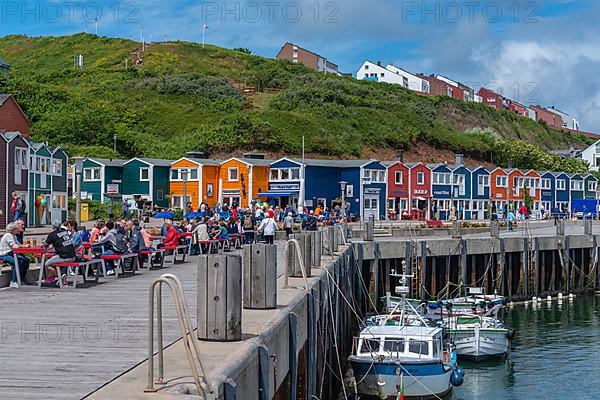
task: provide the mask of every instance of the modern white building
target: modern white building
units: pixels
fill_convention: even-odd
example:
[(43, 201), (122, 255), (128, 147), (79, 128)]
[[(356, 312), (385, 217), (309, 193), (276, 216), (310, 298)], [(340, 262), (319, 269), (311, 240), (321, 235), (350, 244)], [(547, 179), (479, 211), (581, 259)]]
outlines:
[(590, 166), (590, 170), (594, 171), (598, 171), (600, 168), (600, 140), (599, 140), (581, 152), (581, 156), (582, 160), (587, 161)]
[(428, 81), (391, 64), (384, 67), (381, 63), (373, 63), (366, 60), (356, 73), (356, 78), (360, 80), (365, 80), (390, 83), (402, 85), (404, 87), (411, 90), (424, 93), (429, 93), (429, 83)]

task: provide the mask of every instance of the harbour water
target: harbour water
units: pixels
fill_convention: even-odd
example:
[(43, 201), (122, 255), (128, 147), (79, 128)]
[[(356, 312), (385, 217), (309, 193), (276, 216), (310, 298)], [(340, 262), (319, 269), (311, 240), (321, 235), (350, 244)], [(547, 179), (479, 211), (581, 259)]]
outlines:
[(516, 335), (510, 355), (507, 359), (493, 362), (475, 363), (460, 362), (466, 372), (464, 383), (448, 397), (453, 400), (501, 400), (562, 399), (591, 400), (600, 398), (600, 295), (599, 296), (577, 297), (571, 301), (565, 296), (560, 304), (555, 298), (550, 304), (544, 301), (535, 305), (518, 305), (504, 311), (504, 319), (508, 325), (516, 330)]

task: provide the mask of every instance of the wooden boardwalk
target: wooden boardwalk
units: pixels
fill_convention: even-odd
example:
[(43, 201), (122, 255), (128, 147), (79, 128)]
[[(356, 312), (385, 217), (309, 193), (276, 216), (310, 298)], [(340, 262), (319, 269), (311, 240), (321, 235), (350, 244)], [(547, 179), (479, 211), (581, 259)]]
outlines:
[[(185, 263), (154, 271), (144, 270), (133, 277), (104, 279), (100, 285), (70, 289), (39, 289), (33, 286), (20, 289), (0, 289), (0, 349), (2, 353), (0, 369), (0, 400), (24, 399), (81, 399), (145, 360), (147, 353), (148, 290), (152, 281), (164, 273), (175, 273), (183, 284), (193, 324), (196, 320), (197, 257), (187, 257)], [(181, 337), (170, 293), (164, 296), (164, 344), (168, 345)], [(279, 274), (283, 274), (282, 241), (278, 245)]]
[[(147, 350), (147, 339), (148, 289), (153, 279), (164, 273), (174, 273), (182, 280), (191, 314), (195, 316), (196, 260), (195, 256), (190, 263), (180, 264), (158, 271), (144, 271), (137, 276), (106, 280), (100, 285), (75, 289), (39, 289), (32, 287), (17, 290), (9, 289), (0, 290), (0, 309), (2, 362), (0, 368), (0, 399), (79, 399), (120, 375), (145, 359)], [(170, 343), (180, 337), (172, 303), (169, 296), (165, 296), (165, 343)]]

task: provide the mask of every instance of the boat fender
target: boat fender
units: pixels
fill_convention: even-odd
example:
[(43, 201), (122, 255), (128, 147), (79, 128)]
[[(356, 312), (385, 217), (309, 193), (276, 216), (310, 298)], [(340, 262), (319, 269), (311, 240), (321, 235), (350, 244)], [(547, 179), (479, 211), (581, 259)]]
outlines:
[(462, 375), (456, 370), (458, 369), (454, 369), (450, 377), (450, 382), (453, 386), (457, 387), (462, 385), (464, 380), (464, 375)]
[(464, 377), (465, 373), (464, 369), (461, 367), (457, 367), (456, 366), (455, 371), (463, 377)]
[(514, 338), (515, 334), (515, 330), (511, 328), (509, 328), (507, 333), (507, 337), (511, 342)]

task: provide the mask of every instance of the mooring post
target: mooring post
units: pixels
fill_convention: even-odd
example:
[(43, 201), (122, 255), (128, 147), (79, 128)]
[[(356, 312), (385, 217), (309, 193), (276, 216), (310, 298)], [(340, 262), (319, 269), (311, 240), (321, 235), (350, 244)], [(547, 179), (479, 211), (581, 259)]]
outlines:
[(555, 226), (556, 228), (556, 235), (559, 236), (564, 236), (565, 234), (565, 220), (563, 219), (559, 219), (556, 224)]
[(462, 231), (461, 222), (457, 220), (452, 222), (452, 235), (451, 233), (452, 238), (454, 238), (458, 239), (462, 238)]
[(300, 250), (299, 250), (301, 257), (297, 255), (298, 250), (296, 246), (291, 244), (286, 244), (285, 251), (286, 256), (285, 258), (286, 264), (286, 268), (288, 272), (288, 277), (303, 277), (302, 270), (302, 266), (300, 262), (300, 257), (304, 263), (305, 273), (306, 271), (306, 277), (311, 277), (311, 268), (310, 261), (305, 258), (306, 252), (305, 253), (306, 236), (305, 232), (300, 234), (294, 236), (293, 240), (295, 238), (298, 243)]
[(585, 219), (584, 222), (584, 235), (586, 235), (591, 236), (593, 232), (593, 220), (591, 219)]
[(247, 309), (271, 309), (277, 307), (277, 246), (265, 244), (252, 244), (244, 248), (243, 253), (243, 274), (244, 278), (243, 291), (243, 307)]
[(373, 216), (370, 216), (368, 221), (366, 222), (365, 227), (365, 241), (373, 241), (374, 239), (374, 224), (375, 224)]
[(234, 341), (241, 340), (242, 294), (242, 259), (240, 255), (234, 254), (223, 255), (217, 254), (200, 256), (198, 264), (197, 315), (198, 330), (197, 328), (198, 339), (210, 341)]
[(494, 238), (498, 238), (500, 237), (499, 222), (500, 221), (491, 221), (490, 224), (490, 237)]
[(319, 230), (317, 231), (310, 232), (311, 245), (312, 253), (311, 257), (312, 263), (311, 261), (311, 266), (316, 267), (320, 267), (321, 263), (321, 258), (322, 250), (321, 241), (322, 231)]

